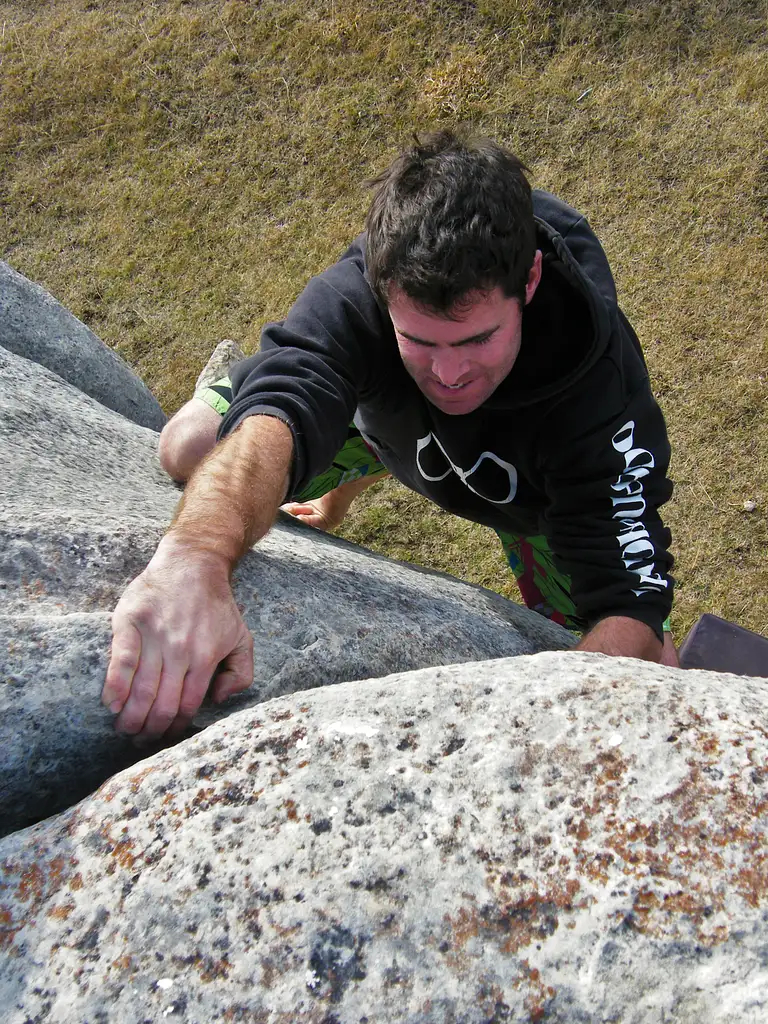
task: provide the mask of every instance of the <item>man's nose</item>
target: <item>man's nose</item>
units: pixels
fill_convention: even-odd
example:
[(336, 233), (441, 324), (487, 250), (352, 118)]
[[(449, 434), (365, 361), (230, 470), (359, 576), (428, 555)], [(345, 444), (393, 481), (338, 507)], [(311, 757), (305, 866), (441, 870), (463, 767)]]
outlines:
[(460, 350), (447, 350), (441, 352), (433, 357), (432, 373), (443, 385), (452, 386), (460, 382), (462, 377), (468, 372), (469, 364), (465, 354)]

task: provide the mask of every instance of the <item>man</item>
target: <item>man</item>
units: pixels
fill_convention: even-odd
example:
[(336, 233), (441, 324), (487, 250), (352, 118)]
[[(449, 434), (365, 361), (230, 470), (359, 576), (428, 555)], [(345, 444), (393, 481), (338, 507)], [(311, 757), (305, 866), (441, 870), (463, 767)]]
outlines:
[(582, 216), (550, 194), (531, 191), (520, 161), (490, 140), (468, 141), (444, 131), (413, 144), (377, 180), (365, 232), (335, 265), (310, 282), (283, 322), (265, 327), (260, 354), (234, 365), (229, 378), (188, 402), (163, 430), (160, 460), (172, 477), (189, 482), (176, 516), (146, 570), (131, 584), (115, 609), (113, 650), (103, 696), (121, 731), (146, 737), (180, 734), (191, 721), (211, 682), (214, 701), (244, 689), (252, 682), (252, 641), (231, 595), (230, 576), (238, 560), (271, 526), (281, 504), (312, 522), (337, 522), (356, 493), (386, 470), (444, 508), (497, 530), (528, 605), (584, 633), (577, 649), (675, 663), (674, 646), (662, 631), (672, 603), (670, 539), (657, 510), (670, 497), (668, 440), (636, 336), (619, 308), (606, 255)]

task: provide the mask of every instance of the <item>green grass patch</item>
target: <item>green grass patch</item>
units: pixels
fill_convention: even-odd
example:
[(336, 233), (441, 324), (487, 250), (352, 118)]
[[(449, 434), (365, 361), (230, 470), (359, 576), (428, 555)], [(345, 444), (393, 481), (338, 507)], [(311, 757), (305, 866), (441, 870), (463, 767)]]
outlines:
[[(384, 165), (415, 129), (466, 123), (511, 145), (532, 168), (535, 185), (551, 189), (587, 213), (610, 255), (624, 307), (639, 332), (673, 440), (676, 494), (666, 514), (674, 533), (680, 585), (672, 624), (680, 635), (706, 610), (768, 634), (768, 566), (766, 562), (768, 318), (765, 278), (768, 207), (768, 56), (765, 2), (492, 0), (426, 0), (409, 8), (389, 0), (284, 0), (152, 3), (56, 1), (0, 5), (0, 256), (44, 285), (135, 367), (170, 413), (185, 401), (214, 342), (227, 335), (254, 351), (263, 322), (283, 316), (309, 276), (331, 263), (360, 229), (368, 199), (362, 181)], [(490, 531), (455, 520), (388, 481), (359, 499), (343, 535), (388, 554), (439, 568), (514, 596), (516, 591)]]

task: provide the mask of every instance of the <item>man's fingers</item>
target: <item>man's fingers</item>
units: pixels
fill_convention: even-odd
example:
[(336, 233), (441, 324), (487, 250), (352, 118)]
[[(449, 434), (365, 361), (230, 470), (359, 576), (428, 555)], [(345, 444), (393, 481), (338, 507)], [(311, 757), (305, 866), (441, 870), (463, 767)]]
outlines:
[(134, 675), (129, 695), (115, 723), (115, 729), (120, 732), (132, 735), (140, 732), (152, 706), (158, 691), (163, 664), (162, 651), (158, 638), (152, 635), (143, 637), (140, 660)]
[(253, 665), (253, 641), (249, 632), (245, 629), (237, 645), (223, 663), (213, 682), (212, 693), (212, 698), (215, 703), (219, 703), (235, 693), (241, 692), (249, 687), (253, 681), (254, 672)]
[(152, 739), (162, 737), (178, 717), (184, 683), (187, 672), (187, 659), (182, 660), (175, 658), (167, 652), (163, 658), (162, 671), (157, 692), (139, 735), (143, 739)]
[(326, 530), (332, 525), (327, 516), (323, 513), (312, 503), (289, 503), (281, 507), (285, 511), (308, 525), (324, 530)]
[(122, 710), (130, 692), (132, 682), (141, 658), (142, 648), (142, 639), (139, 630), (128, 621), (116, 626), (112, 644), (109, 664), (101, 699), (103, 704), (116, 714)]

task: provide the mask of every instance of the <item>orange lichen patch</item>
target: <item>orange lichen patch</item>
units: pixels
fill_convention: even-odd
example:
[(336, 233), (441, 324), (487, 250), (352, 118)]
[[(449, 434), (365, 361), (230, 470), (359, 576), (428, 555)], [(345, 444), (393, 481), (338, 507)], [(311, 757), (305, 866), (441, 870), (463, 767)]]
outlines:
[(14, 920), (12, 912), (8, 907), (2, 906), (0, 909), (0, 949), (6, 949), (12, 945), (16, 934), (19, 930), (21, 925), (14, 927)]
[(154, 766), (150, 765), (130, 777), (130, 790), (134, 795), (138, 792), (140, 787), (144, 780), (156, 770)]
[[(602, 753), (586, 768), (591, 777), (582, 809), (583, 819), (575, 818), (568, 825), (577, 871), (593, 881), (607, 886), (618, 871), (640, 884), (628, 919), (635, 930), (657, 937), (669, 937), (693, 928), (700, 944), (710, 946), (727, 939), (729, 928), (711, 923), (714, 914), (726, 912), (733, 897), (740, 897), (754, 909), (768, 901), (768, 852), (764, 854), (768, 804), (760, 789), (765, 767), (756, 760), (752, 748), (745, 753), (748, 764), (735, 770), (721, 766), (722, 749), (735, 746), (706, 730), (704, 720), (689, 709), (685, 721), (676, 722), (670, 744), (685, 734), (685, 776), (673, 790), (654, 801), (661, 812), (648, 821), (626, 815), (626, 787), (622, 785), (630, 766), (617, 751)], [(595, 850), (594, 839), (601, 835), (601, 850)], [(589, 830), (585, 836), (581, 823), (588, 822)]]
[(758, 907), (768, 892), (768, 858), (765, 852), (756, 853), (753, 849), (753, 858), (749, 864), (736, 872), (734, 880), (734, 888), (745, 901), (753, 908)]
[(33, 582), (31, 582), (22, 577), (22, 585), (25, 595), (28, 599), (34, 599), (44, 597), (46, 594), (46, 589), (42, 580), (37, 579)]
[[(696, 898), (690, 893), (680, 892), (668, 894), (663, 897), (663, 906), (665, 911), (683, 913), (694, 916), (698, 913), (699, 907)], [(655, 905), (659, 905), (658, 900)]]
[(83, 887), (83, 881), (81, 873), (77, 871), (77, 873), (73, 875), (69, 882), (69, 886), (73, 891), (77, 891)]
[(524, 1000), (524, 1005), (528, 1015), (528, 1020), (534, 1024), (545, 1019), (548, 1013), (548, 1006), (556, 995), (556, 989), (543, 983), (538, 969), (532, 968), (527, 960), (522, 960), (521, 965), (523, 972), (513, 983), (513, 987), (518, 990), (529, 988)]
[(699, 734), (696, 739), (696, 746), (704, 753), (716, 757), (720, 752), (720, 743), (717, 737), (713, 735)]
[(17, 892), (18, 899), (22, 902), (28, 901), (39, 902), (43, 897), (45, 889), (46, 877), (41, 867), (36, 863), (31, 865), (23, 872), (19, 881)]
[(291, 799), (286, 799), (283, 804), (287, 812), (287, 819), (291, 821), (298, 821), (298, 815), (295, 801)]
[(133, 868), (136, 859), (131, 852), (135, 845), (133, 840), (125, 838), (116, 842), (111, 852), (111, 854), (124, 869), (128, 870)]
[(226, 959), (216, 961), (211, 958), (206, 958), (203, 962), (198, 965), (199, 974), (202, 982), (207, 983), (220, 979), (228, 979), (231, 966), (230, 962)]
[[(196, 810), (204, 810), (209, 808), (214, 801), (214, 795), (216, 791), (214, 787), (201, 787), (197, 792), (190, 806)], [(188, 814), (190, 805), (187, 805), (186, 809)]]
[(615, 859), (612, 853), (605, 851), (595, 853), (590, 856), (586, 856), (576, 848), (575, 851), (581, 872), (592, 881), (604, 885), (608, 883), (610, 869), (613, 864)]
[(567, 828), (567, 834), (574, 836), (582, 842), (589, 838), (590, 834), (590, 830), (588, 825), (586, 819), (581, 819), (577, 822), (572, 822)]
[(595, 783), (596, 787), (611, 786), (621, 782), (628, 771), (629, 765), (618, 751), (601, 752), (587, 767), (587, 771), (596, 771)]
[[(453, 952), (463, 949), (471, 939), (480, 935), (495, 938), (504, 954), (513, 954), (524, 947), (541, 942), (553, 934), (559, 926), (560, 914), (576, 909), (574, 899), (580, 888), (578, 880), (571, 878), (562, 885), (554, 887), (544, 893), (535, 890), (512, 901), (486, 905), (480, 908), (470, 907), (460, 907), (457, 916), (446, 915), (444, 919), (451, 931), (453, 940), (451, 947)], [(586, 901), (582, 901), (577, 908), (586, 907)]]
[(58, 906), (48, 911), (47, 916), (58, 920), (67, 920), (75, 909), (74, 901)]
[(230, 1007), (223, 1013), (223, 1019), (226, 1023), (235, 1021), (240, 1024), (282, 1024), (290, 1020), (282, 1014), (275, 1018), (271, 1010), (255, 1010), (239, 1004)]
[(110, 966), (115, 969), (121, 971), (129, 971), (134, 974), (138, 968), (135, 965), (133, 956), (126, 954), (114, 960)]

